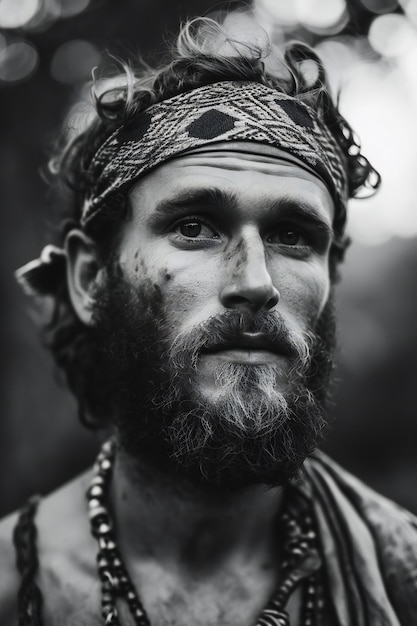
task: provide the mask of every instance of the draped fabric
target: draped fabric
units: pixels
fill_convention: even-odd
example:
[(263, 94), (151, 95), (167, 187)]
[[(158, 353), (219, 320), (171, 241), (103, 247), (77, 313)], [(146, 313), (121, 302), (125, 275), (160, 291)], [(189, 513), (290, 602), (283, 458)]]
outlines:
[(311, 498), (317, 521), (327, 587), (327, 596), (332, 603), (338, 626), (412, 626), (417, 624), (417, 518), (392, 502), (374, 492), (321, 453), (316, 453), (305, 462), (303, 474), (297, 486)]

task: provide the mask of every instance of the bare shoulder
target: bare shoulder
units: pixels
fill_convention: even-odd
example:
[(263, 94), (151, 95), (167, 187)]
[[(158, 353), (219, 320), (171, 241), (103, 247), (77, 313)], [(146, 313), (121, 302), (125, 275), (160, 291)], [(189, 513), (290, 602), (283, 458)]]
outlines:
[(19, 577), (16, 562), (15, 551), (13, 541), (13, 534), (19, 515), (15, 513), (0, 521), (0, 623), (5, 626), (14, 626), (17, 622), (17, 596), (19, 584)]
[[(42, 595), (43, 601), (43, 622), (46, 626), (57, 623), (68, 625), (85, 623), (73, 611), (81, 611), (84, 617), (94, 614), (99, 592), (95, 570), (96, 547), (89, 531), (85, 494), (89, 481), (89, 472), (77, 478), (39, 502), (35, 518), (36, 532), (36, 549), (38, 560), (38, 569), (35, 581)], [(0, 522), (0, 625), (5, 626), (17, 626), (17, 596), (20, 580), (16, 564), (13, 536), (18, 517), (17, 512)]]

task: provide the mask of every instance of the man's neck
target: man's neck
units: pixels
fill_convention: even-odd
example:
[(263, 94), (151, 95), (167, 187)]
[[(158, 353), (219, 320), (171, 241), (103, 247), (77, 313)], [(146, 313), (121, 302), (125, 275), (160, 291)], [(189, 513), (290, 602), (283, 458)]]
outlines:
[(194, 570), (200, 574), (213, 572), (218, 568), (234, 561), (264, 560), (269, 556), (268, 561), (275, 560), (279, 543), (276, 531), (276, 519), (281, 505), (282, 493), (278, 487), (273, 489), (258, 485), (227, 491), (192, 483), (176, 472), (169, 474), (148, 466), (144, 461), (134, 462), (121, 452), (116, 458), (111, 489), (111, 502), (118, 540), (122, 551), (129, 554), (129, 559), (132, 563), (137, 559), (151, 559), (161, 564), (183, 568), (190, 573)]

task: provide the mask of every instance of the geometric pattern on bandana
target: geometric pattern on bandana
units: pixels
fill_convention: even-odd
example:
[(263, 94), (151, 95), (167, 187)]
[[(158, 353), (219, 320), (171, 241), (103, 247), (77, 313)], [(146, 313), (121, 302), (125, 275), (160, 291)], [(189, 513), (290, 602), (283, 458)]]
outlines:
[(341, 149), (327, 127), (312, 108), (294, 98), (262, 84), (250, 81), (226, 81), (207, 85), (173, 97), (151, 106), (145, 111), (113, 132), (97, 151), (89, 167), (90, 180), (94, 181), (86, 196), (81, 221), (84, 226), (91, 220), (116, 197), (127, 190), (138, 178), (160, 164), (188, 150), (211, 143), (229, 141), (249, 141), (271, 145), (286, 151), (310, 166), (327, 185), (340, 211), (344, 212), (347, 198), (346, 166)]

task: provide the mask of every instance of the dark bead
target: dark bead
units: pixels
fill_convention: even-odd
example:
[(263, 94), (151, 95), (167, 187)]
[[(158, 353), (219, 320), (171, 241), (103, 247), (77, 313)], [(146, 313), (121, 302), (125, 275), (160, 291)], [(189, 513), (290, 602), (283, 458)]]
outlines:
[(111, 604), (104, 604), (103, 602), (102, 607), (102, 613), (103, 617), (107, 620), (107, 617), (112, 614), (116, 616), (117, 617), (118, 615), (116, 607), (115, 607)]
[(109, 569), (109, 562), (107, 558), (100, 555), (98, 555), (97, 558), (97, 565), (99, 569), (99, 570), (108, 569)]
[(105, 494), (104, 489), (102, 485), (94, 484), (95, 485), (90, 485), (86, 493), (87, 499), (89, 500), (93, 498), (98, 498), (96, 499), (103, 500), (105, 496)]
[(292, 552), (294, 556), (298, 557), (303, 555), (303, 550), (299, 548), (294, 548)]
[(116, 544), (108, 537), (99, 537), (98, 542), (99, 548), (101, 552), (105, 552), (108, 553), (108, 552), (113, 550), (116, 548)]
[(99, 535), (109, 535), (107, 534), (111, 533), (111, 525), (109, 521), (105, 522), (103, 522), (95, 529), (98, 536)]
[(105, 604), (111, 604), (113, 601), (113, 594), (112, 594), (104, 592), (102, 594), (102, 603)]
[(91, 481), (89, 489), (90, 489), (95, 486), (100, 486), (104, 487), (105, 485), (105, 478), (99, 475), (95, 475)]
[(112, 583), (109, 579), (108, 574), (103, 581), (101, 587), (103, 595), (105, 593), (112, 593), (113, 596), (114, 594), (114, 588)]
[(103, 507), (103, 503), (98, 499), (96, 498), (92, 498), (88, 500), (88, 506), (90, 511), (100, 508), (104, 508), (104, 510), (107, 510)]
[(132, 588), (132, 586), (129, 580), (125, 575), (121, 575), (119, 579), (119, 583), (120, 587), (123, 591), (127, 591)]
[(289, 626), (289, 624), (290, 624), (288, 615), (284, 612), (280, 612), (280, 614), (275, 617), (278, 626)]
[(88, 514), (90, 521), (91, 524), (96, 526), (103, 522), (108, 520), (107, 510), (102, 506), (99, 506), (89, 510)]
[(109, 472), (112, 468), (112, 464), (110, 460), (108, 458), (104, 458), (104, 459), (100, 461), (99, 466), (101, 471), (105, 473)]
[(102, 445), (101, 450), (104, 453), (109, 454), (113, 454), (114, 452), (114, 445), (113, 441), (109, 440)]

